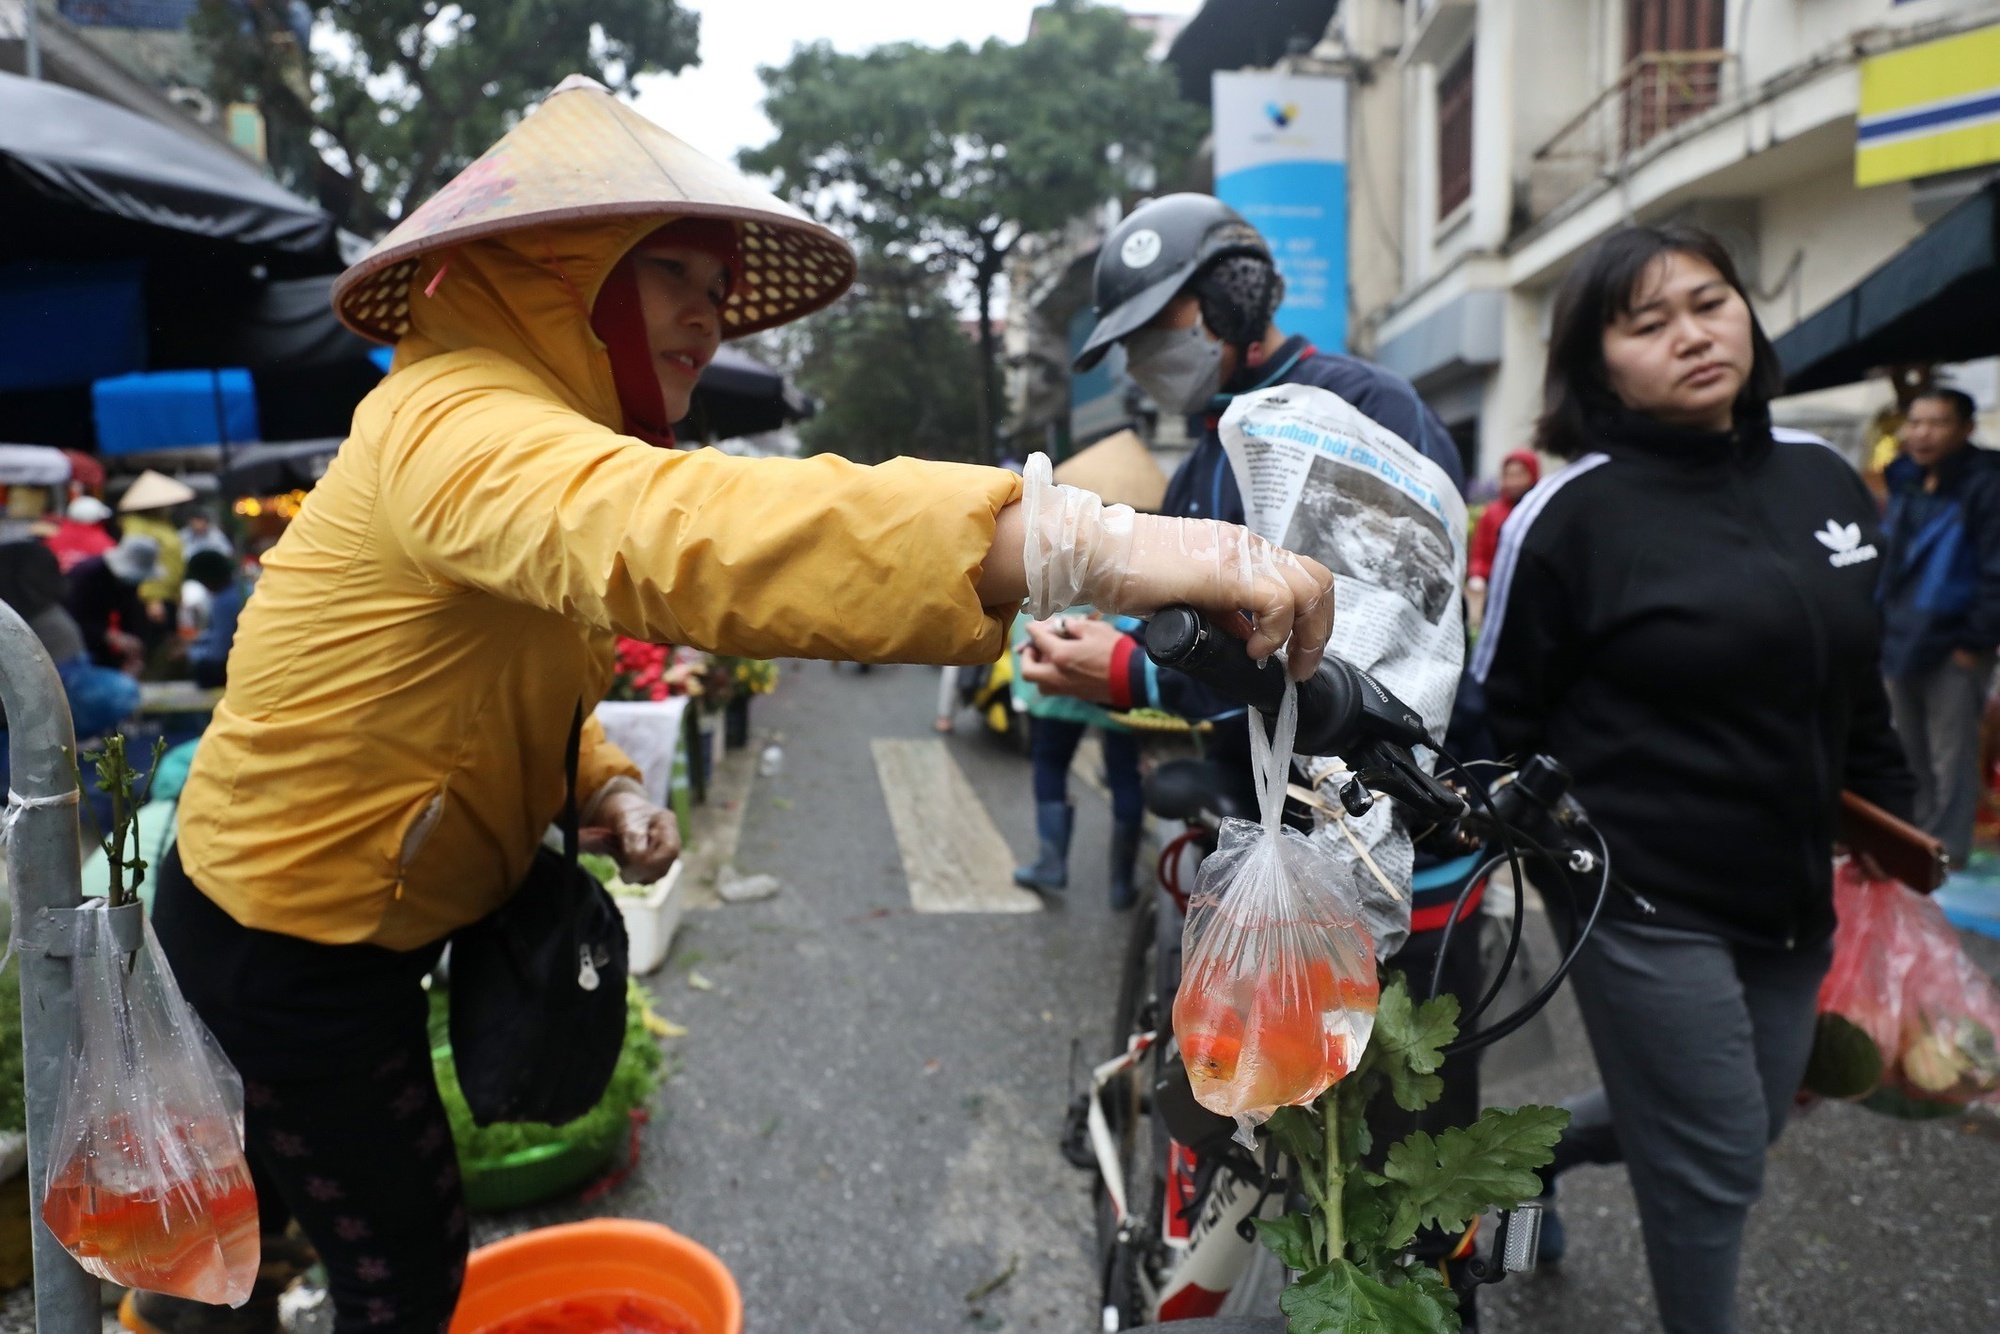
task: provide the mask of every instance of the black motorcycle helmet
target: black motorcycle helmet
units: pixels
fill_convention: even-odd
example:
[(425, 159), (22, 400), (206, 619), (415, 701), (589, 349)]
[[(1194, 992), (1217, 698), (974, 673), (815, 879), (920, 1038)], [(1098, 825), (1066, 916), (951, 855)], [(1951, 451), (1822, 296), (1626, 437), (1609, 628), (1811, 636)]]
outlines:
[(1119, 223), (1105, 240), (1094, 267), (1093, 290), (1096, 323), (1072, 365), (1077, 372), (1089, 371), (1106, 355), (1111, 345), (1147, 324), (1201, 271), (1230, 257), (1250, 257), (1271, 270), (1272, 310), (1282, 289), (1268, 247), (1261, 235), (1233, 209), (1212, 195), (1177, 193), (1146, 202)]

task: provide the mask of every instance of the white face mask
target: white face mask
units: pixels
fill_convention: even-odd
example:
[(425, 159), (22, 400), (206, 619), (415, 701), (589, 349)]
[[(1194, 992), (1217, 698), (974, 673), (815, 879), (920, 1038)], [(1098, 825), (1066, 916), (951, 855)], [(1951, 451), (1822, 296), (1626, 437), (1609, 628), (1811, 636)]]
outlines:
[(1185, 328), (1143, 328), (1124, 340), (1127, 357), (1126, 373), (1165, 411), (1188, 415), (1206, 410), (1222, 384), (1223, 343), (1212, 336), (1199, 321)]

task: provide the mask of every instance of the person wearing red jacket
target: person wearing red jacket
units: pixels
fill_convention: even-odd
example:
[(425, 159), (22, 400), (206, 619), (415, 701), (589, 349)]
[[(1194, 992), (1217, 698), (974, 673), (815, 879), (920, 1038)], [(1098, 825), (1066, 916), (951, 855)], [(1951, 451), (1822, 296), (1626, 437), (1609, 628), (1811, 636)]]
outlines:
[(1539, 460), (1532, 450), (1522, 449), (1508, 454), (1502, 463), (1499, 496), (1482, 511), (1472, 537), (1467, 560), (1467, 607), (1470, 618), (1475, 625), (1482, 619), (1487, 583), (1491, 573), (1502, 527), (1518, 502), (1539, 480)]

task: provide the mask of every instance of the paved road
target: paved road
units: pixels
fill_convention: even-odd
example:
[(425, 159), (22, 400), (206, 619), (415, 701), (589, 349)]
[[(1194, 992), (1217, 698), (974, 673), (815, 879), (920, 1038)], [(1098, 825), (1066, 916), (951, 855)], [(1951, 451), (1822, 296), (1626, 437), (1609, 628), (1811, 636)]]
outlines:
[[(934, 753), (870, 743), (927, 740), (936, 673), (913, 667), (858, 674), (819, 664), (788, 665), (779, 695), (759, 703), (758, 726), (783, 732), (784, 771), (753, 788), (736, 863), (783, 879), (777, 899), (695, 913), (654, 985), (663, 1012), (689, 1026), (637, 1177), (590, 1210), (659, 1218), (716, 1248), (743, 1283), (752, 1334), (993, 1330), (1087, 1331), (1096, 1328), (1086, 1184), (1055, 1152), (1074, 1041), (1102, 1046), (1120, 929), (1100, 894), (1107, 818), (1102, 798), (1080, 789), (1074, 901), (1059, 912), (917, 913), (882, 781), (944, 788)], [(1841, 1105), (1819, 1107), (1794, 1126), (1772, 1156), (1766, 1197), (1753, 1216), (1742, 1284), (1744, 1331), (1869, 1331), (1902, 1328), (1968, 1334), (2000, 1329), (2000, 1141), (1950, 1123), (1905, 1124)], [(1490, 1290), (1483, 1309), (1487, 1334), (1585, 1334), (1656, 1329), (1629, 1190), (1619, 1168), (1584, 1168), (1566, 1179), (1562, 1201), (1573, 1244), (1563, 1267)], [(969, 718), (947, 751), (1005, 840), (1023, 855), (1031, 844), (1027, 765), (972, 732)], [(1564, 995), (1553, 1008), (1555, 1063), (1489, 1086), (1493, 1103), (1557, 1099), (1594, 1081), (1574, 1008)], [(918, 890), (923, 902), (1006, 891), (962, 882), (978, 868), (950, 868), (992, 833), (972, 828), (921, 858), (920, 877), (960, 881)], [(485, 1222), (481, 1237), (577, 1213), (570, 1207)], [(983, 823), (938, 791), (895, 798), (945, 803), (959, 823)], [(966, 1295), (1012, 1268), (1014, 1277), (977, 1302)], [(2000, 972), (2000, 951), (1979, 943), (1981, 962)]]

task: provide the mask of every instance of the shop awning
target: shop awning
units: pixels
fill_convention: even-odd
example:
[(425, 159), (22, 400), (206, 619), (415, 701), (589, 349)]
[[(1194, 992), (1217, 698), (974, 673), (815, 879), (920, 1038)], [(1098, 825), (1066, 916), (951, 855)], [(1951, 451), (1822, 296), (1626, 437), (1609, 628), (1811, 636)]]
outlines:
[(1323, 36), (1337, 6), (1336, 0), (1207, 0), (1172, 41), (1166, 60), (1177, 70), (1182, 97), (1207, 107), (1211, 94), (1211, 77), (1215, 71), (1270, 66), (1289, 52), (1295, 40), (1309, 47)]
[(1860, 381), (1882, 367), (1899, 364), (1964, 361), (2000, 353), (2000, 203), (2000, 181), (1989, 182), (1848, 291), (1775, 341), (1789, 394)]
[(10, 211), (39, 204), (84, 210), (156, 229), (293, 256), (327, 256), (329, 268), (339, 268), (333, 218), (320, 207), (290, 194), (237, 154), (89, 95), (51, 83), (0, 73), (0, 205)]
[(676, 432), (686, 443), (733, 438), (775, 430), (813, 415), (816, 405), (781, 373), (725, 345), (703, 371), (692, 397), (688, 418), (676, 424)]

